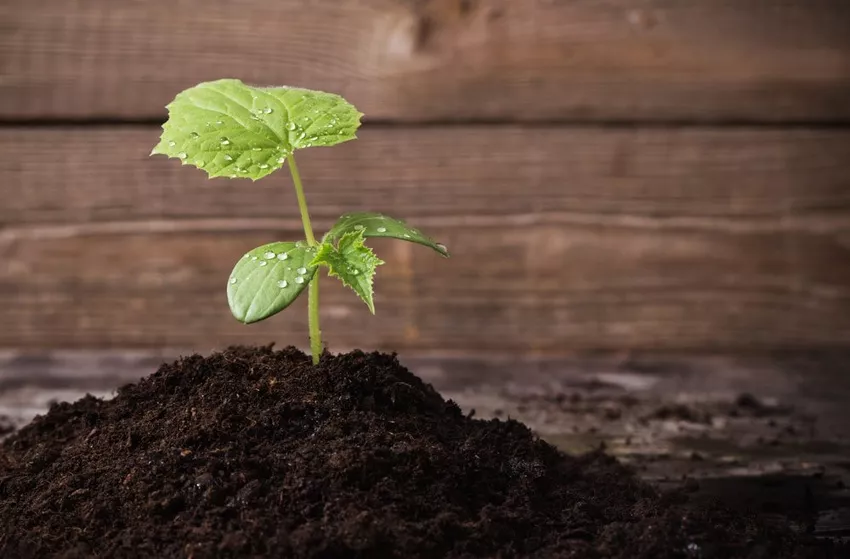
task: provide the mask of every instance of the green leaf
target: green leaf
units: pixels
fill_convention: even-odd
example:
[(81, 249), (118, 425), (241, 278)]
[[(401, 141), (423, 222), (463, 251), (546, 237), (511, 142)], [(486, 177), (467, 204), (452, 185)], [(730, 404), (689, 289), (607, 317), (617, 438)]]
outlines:
[(310, 266), (327, 265), (329, 269), (329, 275), (340, 279), (343, 284), (353, 289), (367, 305), (372, 313), (375, 312), (373, 300), (373, 279), (377, 266), (384, 264), (370, 249), (364, 245), (363, 233), (359, 231), (354, 231), (342, 235), (337, 246), (327, 242), (323, 242)]
[(316, 267), (309, 262), (316, 256), (316, 249), (301, 241), (297, 243), (289, 242), (276, 242), (258, 247), (245, 254), (236, 264), (229, 278), (227, 294), (231, 311), (235, 318), (244, 323), (253, 323), (269, 317), (289, 306), (308, 285), (315, 275)]
[(344, 214), (324, 237), (323, 241), (335, 242), (347, 233), (357, 231), (362, 232), (364, 237), (389, 237), (420, 244), (431, 248), (445, 257), (449, 256), (447, 248), (443, 245), (426, 236), (416, 228), (411, 227), (404, 222), (379, 213), (369, 212)]
[(170, 116), (164, 125), (160, 141), (150, 154), (163, 154), (205, 170), (210, 177), (222, 177), (259, 179), (279, 169), (294, 150), (314, 146), (330, 146), (354, 139), (362, 113), (338, 95), (312, 90), (285, 87), (265, 88), (248, 86), (235, 78), (202, 83), (183, 91), (167, 107)]

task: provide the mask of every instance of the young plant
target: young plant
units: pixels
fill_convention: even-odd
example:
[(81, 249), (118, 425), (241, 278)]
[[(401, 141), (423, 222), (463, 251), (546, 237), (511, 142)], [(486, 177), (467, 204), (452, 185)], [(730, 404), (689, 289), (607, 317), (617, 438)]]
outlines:
[(261, 88), (249, 86), (236, 79), (224, 79), (199, 84), (180, 93), (167, 107), (169, 114), (160, 140), (150, 155), (161, 154), (205, 170), (210, 177), (261, 179), (288, 164), (293, 182), (304, 228), (305, 240), (293, 242), (273, 242), (250, 250), (235, 265), (227, 283), (227, 295), (230, 308), (235, 318), (246, 324), (266, 319), (290, 305), (304, 290), (308, 288), (308, 319), (313, 362), (317, 364), (323, 350), (318, 309), (319, 284), (316, 273), (320, 265), (359, 295), (374, 315), (373, 280), (377, 266), (384, 263), (363, 243), (367, 237), (388, 237), (425, 245), (447, 258), (447, 249), (400, 220), (376, 213), (367, 212), (344, 214), (320, 241), (315, 238), (294, 153), (297, 149), (334, 145), (355, 139), (362, 114), (340, 96), (319, 91), (286, 87)]

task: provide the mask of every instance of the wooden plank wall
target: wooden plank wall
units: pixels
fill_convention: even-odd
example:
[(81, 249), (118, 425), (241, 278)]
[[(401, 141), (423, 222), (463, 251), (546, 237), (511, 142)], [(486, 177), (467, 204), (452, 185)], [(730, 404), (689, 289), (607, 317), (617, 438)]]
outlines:
[(180, 90), (203, 80), (234, 76), (254, 83), (295, 85), (340, 92), (367, 114), (359, 140), (337, 148), (304, 150), (302, 169), (316, 226), (325, 229), (341, 212), (369, 208), (407, 217), (449, 245), (455, 256), (446, 262), (409, 243), (374, 243), (386, 264), (377, 278), (377, 317), (333, 281), (322, 282), (324, 329), (332, 350), (356, 346), (435, 354), (506, 352), (516, 355), (555, 355), (581, 350), (751, 350), (850, 346), (850, 3), (845, 0), (569, 0), (325, 0), (41, 1), (6, 0), (0, 12), (0, 350), (212, 348), (229, 343), (305, 343), (305, 305), (250, 328), (234, 322), (224, 302), (224, 282), (233, 263), (246, 249), (271, 240), (298, 238), (300, 225), (289, 180), (284, 174), (258, 182), (205, 179), (203, 173), (148, 154), (158, 135), (166, 103)]

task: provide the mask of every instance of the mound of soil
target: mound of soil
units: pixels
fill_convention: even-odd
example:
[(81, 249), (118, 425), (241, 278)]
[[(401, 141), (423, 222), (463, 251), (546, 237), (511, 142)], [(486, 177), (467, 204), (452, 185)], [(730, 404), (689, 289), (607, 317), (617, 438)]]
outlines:
[(0, 459), (0, 557), (154, 557), (158, 558), (255, 557), (472, 557), (751, 558), (838, 557), (837, 551), (820, 546), (784, 526), (774, 526), (715, 507), (689, 503), (684, 494), (661, 494), (601, 452), (577, 457), (563, 455), (515, 421), (474, 420), (400, 365), (394, 356), (359, 352), (325, 357), (317, 368), (297, 349), (233, 348), (206, 358), (195, 355), (166, 366), (106, 402), (92, 397), (56, 405), (4, 442)]

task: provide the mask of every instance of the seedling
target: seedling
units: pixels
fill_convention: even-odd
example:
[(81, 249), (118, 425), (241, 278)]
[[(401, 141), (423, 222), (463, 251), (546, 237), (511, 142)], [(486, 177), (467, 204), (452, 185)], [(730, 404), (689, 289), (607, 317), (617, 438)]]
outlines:
[(206, 171), (210, 177), (261, 179), (288, 164), (294, 185), (306, 239), (294, 242), (274, 242), (251, 249), (237, 262), (227, 281), (227, 295), (230, 308), (235, 318), (246, 324), (264, 320), (289, 306), (304, 290), (308, 288), (308, 320), (313, 362), (317, 364), (323, 350), (318, 309), (319, 284), (316, 271), (322, 267), (357, 293), (374, 315), (373, 280), (377, 266), (384, 264), (363, 241), (369, 237), (388, 237), (425, 245), (447, 258), (447, 249), (400, 220), (372, 212), (351, 213), (342, 216), (320, 241), (315, 238), (294, 153), (297, 149), (334, 145), (355, 139), (362, 113), (338, 95), (305, 89), (285, 87), (262, 88), (249, 86), (236, 79), (225, 79), (199, 84), (180, 93), (167, 107), (169, 114), (160, 140), (150, 155), (161, 154)]

